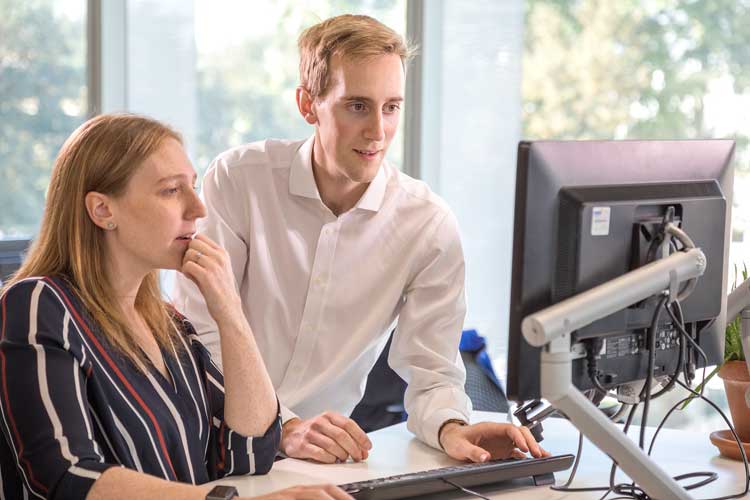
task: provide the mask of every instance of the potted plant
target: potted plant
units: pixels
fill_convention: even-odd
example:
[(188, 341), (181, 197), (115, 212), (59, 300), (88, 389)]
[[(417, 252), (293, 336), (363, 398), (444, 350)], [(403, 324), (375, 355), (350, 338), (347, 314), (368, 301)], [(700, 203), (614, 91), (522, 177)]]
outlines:
[[(707, 383), (714, 375), (718, 375), (723, 381), (733, 423), (738, 436), (743, 443), (749, 443), (745, 446), (746, 451), (750, 449), (750, 375), (741, 340), (741, 314), (728, 323), (725, 330), (725, 346), (723, 363), (715, 368), (706, 378), (703, 384)], [(711, 434), (711, 440), (720, 450), (722, 454), (733, 458), (742, 459), (732, 433), (728, 430), (718, 431)], [(747, 267), (743, 266), (742, 277), (744, 282), (748, 277)], [(735, 266), (735, 284), (732, 289), (736, 288), (737, 278), (737, 270)]]
[[(750, 442), (750, 375), (741, 340), (741, 317), (737, 317), (727, 324), (725, 332), (725, 344), (724, 363), (718, 369), (718, 375), (723, 381), (735, 429), (742, 442)], [(743, 282), (748, 278), (748, 267), (744, 267), (742, 272)]]

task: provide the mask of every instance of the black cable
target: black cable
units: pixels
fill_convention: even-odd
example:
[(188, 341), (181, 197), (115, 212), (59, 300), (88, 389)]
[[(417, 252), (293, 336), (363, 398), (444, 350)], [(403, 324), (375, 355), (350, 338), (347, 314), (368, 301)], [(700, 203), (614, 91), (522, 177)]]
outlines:
[(696, 397), (701, 399), (713, 407), (717, 411), (728, 426), (739, 448), (743, 461), (745, 472), (745, 488), (741, 493), (708, 499), (703, 500), (726, 500), (744, 497), (750, 490), (750, 467), (741, 441), (734, 428), (731, 424), (728, 418), (718, 406), (700, 393), (695, 391), (678, 380), (677, 383)]
[[(685, 329), (681, 306), (678, 299), (668, 305), (669, 295), (665, 294), (660, 299), (653, 316), (651, 325), (647, 333), (648, 358), (646, 380), (639, 397), (644, 404), (640, 428), (639, 446), (643, 451), (650, 400), (657, 398), (673, 388), (675, 382), (693, 394), (689, 397), (684, 399), (673, 406), (658, 426), (649, 446), (648, 455), (651, 454), (655, 441), (661, 429), (675, 409), (692, 398), (699, 397), (715, 408), (729, 426), (742, 453), (746, 479), (745, 490), (740, 494), (721, 497), (709, 500), (725, 500), (742, 497), (750, 490), (750, 470), (744, 450), (737, 434), (722, 411), (713, 403), (702, 395), (705, 385), (705, 370), (709, 360), (700, 346)], [(662, 308), (667, 311), (680, 335), (677, 339), (678, 358), (675, 370), (668, 383), (656, 393), (652, 394), (651, 389), (655, 364), (655, 345)], [(623, 498), (646, 500), (650, 498), (645, 491), (634, 483), (625, 483), (615, 484), (617, 464), (613, 459), (609, 480), (609, 487), (569, 488), (576, 473), (582, 449), (583, 435), (579, 433), (578, 450), (571, 475), (563, 486), (551, 486), (552, 490), (569, 492), (606, 491), (600, 500), (604, 500), (612, 491)], [(703, 373), (700, 394), (679, 381), (679, 374), (684, 368), (686, 381), (691, 382), (693, 377), (688, 372), (690, 365), (684, 358), (690, 354), (687, 343), (680, 342), (680, 338), (684, 338), (703, 359)], [(605, 394), (609, 391), (599, 382), (596, 356), (599, 350), (596, 343), (589, 343), (587, 351), (588, 374), (597, 391)], [(686, 491), (704, 486), (716, 480), (719, 476), (713, 472), (698, 471), (675, 476), (673, 480), (678, 481), (693, 478), (704, 478), (683, 487)], [(670, 250), (678, 251), (672, 237), (665, 235), (653, 240), (647, 254), (648, 261), (655, 256), (657, 247), (668, 237)], [(626, 435), (634, 417), (638, 404), (634, 404), (631, 409), (623, 430)], [(662, 224), (667, 222), (668, 214)], [(675, 307), (676, 313), (672, 309), (670, 305)], [(713, 321), (703, 327), (710, 326)], [(673, 215), (674, 208), (670, 207)]]
[[(579, 431), (579, 436), (577, 450), (575, 455), (576, 457), (570, 474), (565, 484), (558, 486), (551, 486), (550, 489), (563, 492), (575, 492), (598, 491), (603, 491), (609, 489), (606, 487), (595, 487), (573, 488), (570, 487), (576, 475), (582, 453), (583, 441), (583, 433)], [(595, 404), (599, 404), (596, 401), (597, 394), (593, 391), (588, 391), (584, 394)], [(563, 418), (569, 420), (567, 416), (563, 415)]]
[(648, 450), (648, 454), (650, 455), (652, 451), (656, 438), (671, 414), (681, 405), (695, 397), (689, 396), (682, 399), (681, 401), (674, 405), (672, 407), (663, 418), (659, 425), (657, 427), (655, 432), (653, 436)]
[(675, 209), (673, 206), (669, 206), (666, 211), (659, 226), (657, 231), (652, 240), (647, 251), (646, 260), (647, 264), (655, 260), (656, 252), (666, 239), (669, 239), (670, 250), (674, 247), (676, 252), (676, 247), (671, 236), (667, 231), (667, 224), (674, 222)]
[[(745, 489), (741, 494), (725, 496), (709, 500), (723, 500), (742, 497), (750, 490), (750, 468), (748, 465), (747, 458), (734, 429), (725, 414), (712, 402), (703, 396), (702, 391), (705, 386), (705, 364), (704, 362), (703, 373), (703, 378), (704, 382), (701, 385), (701, 393), (699, 393), (677, 379), (674, 381), (692, 394), (672, 406), (657, 427), (650, 444), (647, 455), (651, 455), (656, 439), (669, 418), (675, 410), (686, 402), (697, 397), (702, 399), (711, 405), (720, 414), (731, 430), (740, 448), (743, 458), (743, 462), (745, 467), (746, 479)], [(705, 479), (683, 487), (686, 490), (692, 490), (706, 485), (714, 481), (718, 478), (718, 474), (712, 472), (700, 471), (677, 476), (673, 479), (679, 480), (697, 477), (703, 477)], [(675, 304), (678, 311), (679, 319), (673, 316), (673, 320), (682, 337), (690, 336), (684, 327), (682, 311), (679, 302), (676, 301)], [(705, 360), (705, 353), (697, 346)]]
[[(686, 339), (698, 353), (704, 361), (704, 366), (708, 364), (708, 360), (705, 352), (686, 330), (682, 322), (678, 320), (674, 313), (667, 307), (667, 311), (676, 326), (677, 326), (678, 330)], [(679, 302), (675, 301), (675, 305), (676, 303), (679, 308)]]
[[(667, 304), (668, 296), (664, 295), (660, 299), (653, 316), (651, 325), (647, 333), (648, 354), (649, 354), (646, 380), (638, 399), (644, 402), (644, 406), (640, 439), (639, 440), (641, 449), (643, 449), (645, 438), (645, 423), (648, 413), (648, 402), (651, 398), (651, 385), (655, 361), (655, 340), (662, 309)], [(641, 500), (646, 500), (649, 498), (642, 489), (634, 484), (623, 483), (615, 484), (615, 479), (617, 467), (617, 463), (613, 460), (610, 472), (608, 488), (592, 488), (584, 491), (606, 491), (600, 500), (604, 499), (612, 492), (621, 495), (625, 498), (631, 498)], [(634, 404), (631, 409), (626, 420), (623, 431), (626, 435), (633, 421), (638, 405)]]
[[(614, 483), (617, 468), (617, 464), (613, 459), (612, 461), (609, 478), (609, 486), (601, 489), (606, 489), (606, 493), (599, 499), (602, 500), (608, 496), (612, 492), (617, 492), (619, 485)], [(623, 432), (627, 435), (629, 429), (636, 412), (638, 404), (632, 406), (623, 428)], [(625, 498), (639, 498), (634, 496), (628, 496)]]
[[(561, 489), (561, 491), (606, 491), (600, 500), (604, 499), (611, 493), (619, 494), (621, 498), (641, 500), (649, 500), (649, 495), (634, 483), (623, 483), (615, 484), (617, 465), (613, 460), (610, 472), (608, 488), (579, 488)], [(656, 331), (653, 326), (658, 324), (658, 313), (662, 307), (668, 310), (681, 338), (689, 338), (688, 334), (684, 327), (682, 311), (679, 302), (675, 301), (674, 305), (677, 310), (675, 315), (666, 304), (666, 295), (660, 302), (654, 316), (648, 338), (650, 354), (655, 353), (654, 344)], [(712, 472), (699, 471), (675, 476), (674, 480), (679, 481), (691, 478), (702, 478), (704, 479), (682, 487), (687, 491), (698, 488), (715, 481), (719, 475)], [(687, 349), (687, 343), (678, 342), (679, 354), (678, 363), (668, 386), (670, 388), (676, 383), (685, 386), (678, 380), (681, 369), (683, 349)], [(648, 452), (650, 455), (659, 432), (672, 412), (689, 398), (685, 398), (672, 408), (660, 423), (651, 441)], [(634, 405), (631, 409), (623, 429), (623, 433), (627, 434), (636, 412), (637, 405)], [(641, 397), (644, 401), (649, 398), (650, 388), (650, 382), (647, 375), (647, 381), (641, 392)], [(705, 355), (700, 346), (693, 342), (705, 361)], [(738, 496), (729, 496), (711, 500), (727, 500)], [(667, 386), (655, 394), (660, 395), (666, 392)], [(649, 359), (649, 374), (654, 372)], [(645, 426), (642, 421), (641, 433), (644, 432)], [(571, 476), (566, 486), (573, 480)], [(705, 362), (704, 364), (704, 378), (705, 376)], [(747, 490), (740, 495), (744, 495), (748, 491)], [(747, 483), (750, 487), (750, 478)], [(644, 447), (642, 441), (640, 447)], [(700, 397), (704, 397), (696, 392)], [(644, 407), (644, 413), (647, 414)]]
[(651, 392), (651, 385), (653, 378), (653, 374), (655, 363), (656, 352), (655, 345), (657, 332), (662, 311), (669, 297), (668, 295), (663, 295), (660, 299), (653, 316), (651, 326), (649, 329), (647, 338), (648, 346), (648, 363), (645, 383), (641, 391), (640, 398), (643, 402), (643, 407), (639, 439), (639, 447), (644, 450), (645, 434), (645, 429), (647, 424), (648, 414), (650, 408)]
[(603, 386), (599, 380), (598, 375), (598, 365), (597, 356), (601, 348), (603, 342), (601, 338), (597, 337), (586, 342), (586, 350), (587, 372), (592, 383), (597, 391), (605, 395), (608, 393), (608, 389)]
[(470, 495), (475, 496), (484, 500), (490, 500), (489, 498), (482, 495), (472, 490), (466, 488), (445, 478), (441, 478), (441, 480), (448, 484), (453, 486), (459, 490)]
[[(675, 481), (696, 477), (706, 477), (703, 480), (683, 487), (686, 490), (692, 490), (706, 485), (718, 479), (718, 473), (707, 471), (699, 471), (680, 475), (674, 477)], [(663, 418), (657, 427), (655, 432), (651, 440), (647, 454), (650, 456), (657, 437), (666, 422), (671, 415), (677, 408), (688, 400), (692, 398), (692, 396), (683, 399), (673, 406), (672, 407)]]
[(572, 488), (570, 487), (575, 477), (581, 456), (583, 443), (583, 433), (579, 432), (579, 438), (577, 451), (572, 470), (565, 484), (561, 486), (551, 486), (550, 489), (563, 492), (576, 492), (599, 491), (609, 490), (607, 487), (594, 487)]
[[(706, 380), (706, 370), (708, 363), (708, 359), (705, 353), (701, 347), (696, 341), (693, 344), (698, 353), (703, 358), (703, 367), (700, 388), (700, 393), (703, 394)], [(679, 326), (683, 327), (678, 330), (684, 338), (686, 336), (692, 339), (692, 335), (688, 333), (684, 326), (682, 309), (680, 301), (676, 301), (675, 304), (679, 317), (678, 327)], [(695, 337), (699, 339), (702, 332), (715, 322), (715, 317), (706, 325), (696, 332)], [(692, 374), (688, 371), (688, 367), (686, 367), (685, 374), (686, 372), (685, 381), (689, 387), (692, 384), (693, 378)]]
[[(656, 399), (668, 392), (674, 387), (676, 380), (683, 369), (684, 357), (686, 356), (684, 343), (680, 341), (681, 336), (678, 336), (677, 339), (678, 358), (675, 370), (669, 381), (661, 390), (651, 395), (651, 399)], [(677, 304), (679, 307), (679, 302), (676, 301), (672, 304)], [(663, 307), (668, 308), (670, 304), (667, 304)]]
[(679, 475), (674, 477), (675, 481), (678, 481), (686, 479), (700, 477), (704, 477), (704, 479), (688, 485), (682, 487), (686, 490), (690, 490), (699, 488), (704, 486), (718, 479), (718, 474), (714, 472), (704, 471), (699, 471), (697, 472), (687, 473)]
[[(704, 361), (702, 369), (701, 383), (699, 391), (702, 395), (704, 390), (706, 381), (706, 371), (708, 363), (707, 356), (699, 344), (695, 344), (699, 353)], [(713, 325), (717, 318), (713, 318), (696, 332), (695, 337), (699, 339), (702, 332)], [(691, 385), (694, 377), (686, 371), (686, 375), (685, 380), (687, 385)], [(678, 310), (680, 319), (684, 318), (680, 302), (676, 302), (676, 303), (676, 309)], [(685, 334), (689, 333), (684, 329), (684, 321), (679, 322), (683, 327), (681, 333)]]
[[(681, 301), (675, 301), (674, 304), (678, 314), (679, 318), (678, 324), (683, 327), (681, 331), (685, 334), (689, 333), (685, 330), (684, 317), (682, 310)], [(706, 355), (699, 343), (695, 342), (693, 344), (704, 361), (704, 368), (708, 364), (708, 360)], [(702, 328), (696, 332), (695, 338), (699, 339), (701, 334), (705, 329), (709, 327), (715, 322), (716, 318), (713, 318), (705, 325)], [(693, 336), (689, 335), (692, 340)]]
[[(685, 329), (683, 322), (678, 320), (672, 312), (671, 309), (667, 309), (670, 315), (678, 329), (678, 331), (692, 346), (696, 350), (703, 360), (703, 365), (702, 378), (700, 386), (700, 396), (702, 396), (705, 389), (705, 371), (708, 364), (708, 359), (704, 351), (700, 346)], [(679, 302), (675, 301), (676, 306), (680, 314), (680, 318), (684, 317), (681, 310), (681, 306)], [(688, 380), (689, 378), (686, 374), (685, 378)]]

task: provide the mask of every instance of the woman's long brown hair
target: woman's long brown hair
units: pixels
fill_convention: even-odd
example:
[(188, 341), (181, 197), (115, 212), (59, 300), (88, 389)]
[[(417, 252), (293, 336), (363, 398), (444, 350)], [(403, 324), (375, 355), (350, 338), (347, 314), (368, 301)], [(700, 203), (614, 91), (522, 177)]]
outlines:
[[(129, 114), (109, 114), (95, 117), (84, 123), (66, 140), (54, 164), (39, 234), (33, 243), (23, 264), (2, 289), (0, 295), (20, 280), (36, 276), (60, 276), (65, 278), (75, 289), (92, 319), (98, 324), (101, 333), (109, 343), (138, 365), (137, 361), (147, 362), (145, 355), (129, 332), (124, 314), (116, 300), (114, 289), (106, 273), (105, 265), (106, 259), (103, 230), (91, 221), (85, 205), (85, 195), (92, 191), (116, 197), (124, 193), (129, 180), (146, 159), (158, 150), (166, 139), (182, 140), (179, 134), (164, 124), (146, 117)], [(172, 352), (169, 340), (176, 332), (167, 306), (161, 297), (157, 271), (151, 271), (143, 281), (137, 293), (135, 306), (153, 333), (157, 341), (168, 353)], [(176, 341), (175, 346), (183, 345)]]

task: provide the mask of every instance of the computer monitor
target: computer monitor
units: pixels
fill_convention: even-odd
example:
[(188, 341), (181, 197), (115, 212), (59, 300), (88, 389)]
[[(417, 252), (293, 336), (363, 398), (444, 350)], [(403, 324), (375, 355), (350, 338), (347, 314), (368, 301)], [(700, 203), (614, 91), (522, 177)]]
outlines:
[(11, 240), (0, 240), (0, 285), (13, 273), (18, 269), (23, 261), (24, 257), (29, 245), (29, 239), (13, 239)]
[[(669, 210), (675, 222), (706, 255), (707, 265), (692, 294), (682, 304), (685, 325), (706, 353), (709, 365), (720, 363), (723, 355), (723, 333), (726, 311), (727, 269), (733, 172), (730, 165), (734, 149), (734, 140), (697, 140), (693, 141), (553, 141), (521, 142), (518, 147), (508, 354), (507, 396), (517, 402), (540, 398), (540, 348), (529, 345), (521, 332), (521, 321), (528, 315), (635, 269), (660, 254), (651, 242)], [(644, 346), (645, 330), (651, 323), (657, 300), (645, 300), (573, 332), (572, 342), (587, 348), (597, 347), (597, 367), (611, 386), (646, 379), (647, 352)], [(676, 331), (665, 313), (657, 334), (656, 376), (673, 373), (677, 363)], [(594, 387), (583, 355), (573, 363), (573, 382), (581, 391)], [(692, 359), (697, 367), (705, 363), (701, 359)], [(603, 339), (596, 344), (590, 339)]]

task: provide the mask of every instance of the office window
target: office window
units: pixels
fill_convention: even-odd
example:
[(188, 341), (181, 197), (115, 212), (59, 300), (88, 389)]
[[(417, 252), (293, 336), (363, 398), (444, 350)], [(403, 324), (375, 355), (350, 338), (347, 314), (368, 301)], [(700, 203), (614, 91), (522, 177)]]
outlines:
[[(344, 13), (369, 14), (402, 33), (405, 29), (405, 0), (330, 0), (310, 2), (283, 1), (199, 0), (189, 3), (179, 0), (126, 0), (124, 4), (124, 58), (126, 83), (120, 97), (104, 111), (123, 109), (144, 113), (170, 123), (183, 133), (190, 156), (200, 175), (220, 151), (248, 142), (268, 138), (306, 138), (313, 129), (303, 121), (295, 106), (294, 93), (298, 80), (297, 37), (303, 29), (325, 18)], [(391, 148), (389, 159), (400, 166), (402, 154), (402, 138), (399, 134)]]
[(445, 0), (438, 2), (424, 1), (422, 14), (423, 40), (421, 49), (422, 77), (418, 83), (421, 102), (419, 175), (449, 204), (458, 219), (466, 263), (467, 313), (464, 328), (475, 328), (488, 339), (488, 349), (502, 378), (505, 373), (512, 250), (516, 149), (521, 133), (521, 59), (524, 22), (524, 2), (520, 0), (473, 0)]
[[(343, 13), (369, 14), (403, 34), (405, 27), (405, 0), (340, 0), (309, 2), (265, 2), (197, 0), (195, 4), (197, 68), (198, 128), (196, 159), (201, 167), (207, 164), (214, 156), (228, 147), (263, 138), (304, 138), (312, 134), (312, 128), (302, 120), (295, 104), (295, 89), (299, 82), (297, 39), (302, 30), (318, 21)], [(390, 151), (389, 159), (401, 165), (402, 141), (400, 134)]]
[(86, 118), (87, 108), (85, 26), (86, 4), (84, 0), (31, 0), (19, 2), (0, 1), (0, 206), (0, 239), (14, 238), (33, 235), (37, 230), (44, 204), (45, 193), (53, 161), (65, 138)]
[[(330, 16), (347, 12), (370, 14), (402, 33), (405, 29), (405, 0), (327, 0), (307, 3), (227, 0), (184, 2), (180, 0), (109, 0), (101, 3), (101, 112), (127, 111), (145, 113), (172, 124), (184, 135), (189, 153), (200, 174), (214, 156), (226, 148), (267, 137), (302, 138), (312, 133), (295, 111), (293, 92), (297, 82), (296, 36), (303, 28)], [(0, 2), (0, 219), (0, 238), (31, 237), (37, 232), (52, 164), (66, 137), (88, 116), (86, 0), (32, 0), (21, 2)], [(401, 133), (395, 140), (388, 158), (400, 166), (404, 142)]]
[[(602, 2), (595, 0), (564, 2), (553, 0), (535, 0), (526, 3), (526, 29), (523, 58), (523, 136), (537, 139), (620, 139), (733, 138), (737, 141), (730, 255), (730, 285), (733, 265), (750, 264), (750, 239), (743, 236), (750, 228), (750, 61), (747, 48), (750, 44), (750, 3), (726, 0), (707, 2), (680, 0), (671, 2), (651, 1)], [(693, 403), (687, 411), (674, 413), (667, 426), (712, 430), (726, 425), (707, 405)], [(652, 405), (655, 415), (663, 415), (669, 407), (683, 396), (682, 391), (672, 391)], [(725, 395), (717, 378), (707, 388), (709, 398), (725, 406)]]
[(621, 2), (533, 0), (527, 4), (525, 48), (523, 59), (523, 133), (526, 138), (595, 139), (649, 139), (734, 138), (737, 142), (735, 157), (735, 185), (732, 223), (733, 235), (730, 251), (730, 268), (750, 262), (750, 240), (743, 236), (750, 228), (750, 61), (747, 48), (750, 44), (750, 5), (746, 2), (727, 1)]

